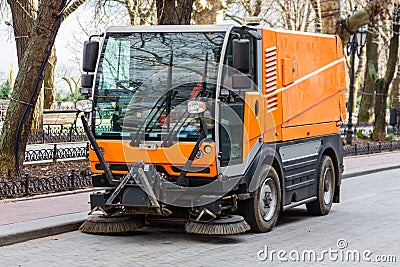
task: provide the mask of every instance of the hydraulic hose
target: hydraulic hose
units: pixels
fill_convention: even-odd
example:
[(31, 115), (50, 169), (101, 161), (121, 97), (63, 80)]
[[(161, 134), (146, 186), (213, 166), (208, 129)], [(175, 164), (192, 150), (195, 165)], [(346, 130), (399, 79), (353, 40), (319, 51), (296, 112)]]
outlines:
[(93, 148), (100, 162), (101, 166), (103, 168), (107, 181), (108, 179), (109, 184), (112, 184), (113, 176), (111, 171), (102, 154), (97, 143), (93, 134), (90, 129), (88, 124), (84, 116), (82, 114), (81, 119), (84, 130), (89, 140), (89, 141)]

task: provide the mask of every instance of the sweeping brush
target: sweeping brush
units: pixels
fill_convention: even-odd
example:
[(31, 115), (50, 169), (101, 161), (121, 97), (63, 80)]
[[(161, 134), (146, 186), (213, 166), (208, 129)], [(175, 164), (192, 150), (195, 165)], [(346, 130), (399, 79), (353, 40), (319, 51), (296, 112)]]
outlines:
[(101, 215), (94, 215), (89, 217), (80, 227), (79, 230), (85, 233), (92, 233), (96, 234), (97, 233), (101, 234), (114, 233), (120, 233), (133, 231), (142, 227), (144, 223), (143, 217), (122, 216), (112, 217), (108, 217)]
[(195, 234), (212, 235), (230, 235), (243, 233), (251, 229), (250, 227), (243, 217), (238, 215), (230, 215), (226, 218), (222, 218), (213, 220), (209, 222), (196, 221), (194, 220), (190, 221), (186, 224), (185, 229), (187, 233)]

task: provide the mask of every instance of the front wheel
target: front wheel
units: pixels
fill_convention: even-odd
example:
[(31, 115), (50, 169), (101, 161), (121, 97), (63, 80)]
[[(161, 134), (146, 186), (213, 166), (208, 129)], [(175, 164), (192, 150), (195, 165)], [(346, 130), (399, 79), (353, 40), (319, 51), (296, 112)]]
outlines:
[(257, 232), (269, 232), (275, 225), (279, 215), (281, 203), (281, 191), (279, 177), (276, 171), (272, 166), (264, 165), (259, 180), (259, 185), (255, 193), (255, 197), (238, 203), (239, 212), (245, 219), (251, 227), (252, 231)]
[(333, 200), (334, 195), (335, 181), (335, 171), (333, 162), (330, 156), (324, 155), (321, 160), (319, 168), (318, 177), (318, 186), (317, 199), (314, 201), (306, 204), (307, 210), (309, 214), (314, 215), (327, 215), (331, 208)]

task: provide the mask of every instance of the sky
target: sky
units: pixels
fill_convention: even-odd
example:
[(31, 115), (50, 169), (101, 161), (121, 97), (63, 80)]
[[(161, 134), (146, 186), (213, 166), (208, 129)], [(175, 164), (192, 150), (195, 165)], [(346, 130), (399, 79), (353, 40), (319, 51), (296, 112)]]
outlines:
[(10, 69), (10, 64), (14, 65), (15, 67), (17, 64), (17, 60), (15, 44), (9, 37), (10, 35), (8, 29), (7, 31), (8, 26), (5, 25), (4, 21), (1, 21), (0, 26), (0, 48), (1, 46), (0, 53), (0, 81), (7, 78), (9, 69)]
[[(79, 17), (80, 21), (87, 20), (92, 17), (92, 13), (84, 8), (80, 8), (63, 22), (56, 39), (57, 63), (57, 68), (69, 69), (69, 72), (79, 76), (79, 63), (82, 51), (83, 43), (87, 38), (80, 26), (77, 18)], [(5, 21), (11, 21), (11, 18), (0, 14), (0, 83), (8, 78), (10, 67), (12, 64), (13, 72), (13, 79), (15, 79), (18, 71), (17, 57), (14, 37), (14, 33), (12, 27), (6, 25)], [(61, 81), (61, 79), (56, 80), (56, 87), (66, 88), (66, 83)]]

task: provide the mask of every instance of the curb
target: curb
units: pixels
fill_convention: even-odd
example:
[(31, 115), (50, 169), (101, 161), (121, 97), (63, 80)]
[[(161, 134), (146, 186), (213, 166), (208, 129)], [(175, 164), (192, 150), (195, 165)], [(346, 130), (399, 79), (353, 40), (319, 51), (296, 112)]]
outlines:
[(35, 195), (24, 197), (14, 198), (10, 198), (0, 199), (0, 204), (17, 202), (26, 201), (37, 199), (50, 198), (61, 196), (71, 195), (85, 193), (91, 192), (100, 191), (104, 190), (104, 188), (90, 187), (91, 188), (75, 189), (77, 190), (68, 191), (64, 191), (52, 193), (47, 193)]
[[(25, 242), (31, 240), (78, 230), (80, 226), (85, 220), (87, 217), (87, 211), (78, 213), (63, 215), (24, 222), (7, 225), (0, 226), (0, 247), (12, 245), (18, 243)], [(36, 227), (41, 224), (43, 226)]]
[(347, 173), (343, 173), (342, 178), (344, 179), (351, 178), (364, 175), (391, 170), (400, 168), (400, 163), (392, 163), (388, 164), (385, 164), (381, 165), (381, 167), (376, 168), (376, 166), (369, 167), (365, 167), (354, 169), (352, 172), (351, 170)]

